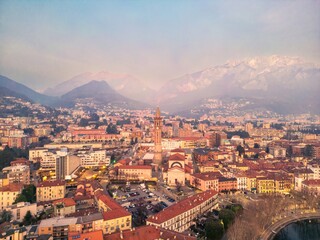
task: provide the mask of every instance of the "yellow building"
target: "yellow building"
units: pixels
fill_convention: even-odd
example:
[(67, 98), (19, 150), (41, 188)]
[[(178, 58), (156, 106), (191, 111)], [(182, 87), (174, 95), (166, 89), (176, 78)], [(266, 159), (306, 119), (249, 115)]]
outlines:
[(54, 217), (56, 218), (52, 218), (46, 219), (41, 221), (38, 227), (38, 234), (41, 235), (52, 235), (54, 240), (55, 239), (67, 239), (68, 237), (68, 232), (74, 232), (78, 230), (77, 219), (76, 217), (68, 218), (58, 217)]
[(21, 194), (22, 188), (23, 190), (23, 185), (19, 184), (13, 184), (15, 183), (1, 187), (0, 190), (0, 209), (3, 209), (13, 204), (17, 197), (20, 192)]
[(257, 178), (257, 192), (260, 193), (273, 193), (275, 192), (274, 179), (270, 179), (266, 177), (260, 177), (262, 178)]
[(184, 199), (177, 203), (172, 205), (160, 212), (147, 218), (146, 225), (151, 225), (179, 232), (183, 232), (187, 230), (193, 223), (195, 218), (199, 215), (201, 215), (216, 208), (218, 204), (217, 197), (218, 199), (218, 192), (210, 190), (192, 196)]
[(293, 180), (289, 178), (285, 177), (277, 176), (276, 177), (274, 181), (275, 187), (275, 192), (278, 193), (287, 194), (285, 193), (290, 193), (290, 191), (294, 189), (294, 187)]
[(66, 193), (66, 185), (64, 181), (57, 180), (55, 181), (49, 181), (41, 182), (41, 183), (37, 185), (36, 197), (38, 202), (45, 201), (50, 201), (58, 199), (64, 198)]
[(130, 229), (131, 228), (132, 220), (132, 214), (127, 211), (112, 198), (104, 193), (100, 190), (95, 193), (95, 197), (99, 210), (102, 211), (103, 219), (104, 219), (103, 224), (103, 228), (104, 234), (108, 234), (121, 230), (121, 231)]
[(64, 198), (56, 200), (53, 203), (54, 211), (54, 215), (57, 216), (63, 216), (77, 212), (76, 211), (76, 205), (75, 201), (71, 198)]
[(130, 165), (125, 165), (127, 166), (119, 166), (118, 171), (118, 176), (120, 179), (135, 180), (148, 180), (152, 178), (152, 168), (151, 166), (141, 165), (134, 166)]
[(247, 190), (250, 191), (256, 191), (257, 189), (257, 178), (255, 176), (247, 175)]

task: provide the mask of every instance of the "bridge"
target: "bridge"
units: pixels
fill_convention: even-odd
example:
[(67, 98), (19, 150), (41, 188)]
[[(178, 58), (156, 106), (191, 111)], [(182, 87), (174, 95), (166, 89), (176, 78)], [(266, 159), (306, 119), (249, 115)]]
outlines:
[(259, 239), (262, 240), (272, 240), (279, 231), (291, 223), (304, 220), (315, 219), (320, 219), (320, 209), (315, 210), (311, 210), (309, 209), (307, 210), (297, 210), (296, 212), (292, 212), (286, 216), (283, 216), (285, 217), (279, 219), (268, 227), (263, 233)]

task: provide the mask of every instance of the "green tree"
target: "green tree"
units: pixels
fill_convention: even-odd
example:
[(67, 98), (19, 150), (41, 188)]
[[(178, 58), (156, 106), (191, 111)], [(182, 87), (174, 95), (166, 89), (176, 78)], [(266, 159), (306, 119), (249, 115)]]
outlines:
[(237, 215), (243, 211), (243, 208), (241, 204), (234, 204), (230, 206), (230, 209)]
[(256, 149), (260, 148), (260, 145), (258, 143), (254, 143), (254, 148), (258, 148)]
[(213, 219), (214, 218), (208, 218), (206, 223), (205, 226), (205, 233), (208, 240), (220, 240), (222, 237), (224, 233), (224, 229), (223, 224), (221, 221)]
[(94, 113), (90, 115), (90, 121), (99, 121), (99, 116), (95, 113)]
[(12, 212), (10, 211), (4, 210), (0, 212), (0, 223), (6, 222), (10, 222), (12, 218)]
[(312, 157), (313, 147), (312, 145), (306, 145), (306, 147), (304, 149), (304, 155), (307, 157)]
[(87, 119), (81, 118), (79, 124), (80, 127), (84, 127), (88, 126), (89, 122), (89, 120)]
[(23, 219), (23, 224), (27, 226), (32, 224), (36, 223), (36, 218), (32, 215), (30, 211), (27, 211), (27, 212)]
[(106, 132), (109, 134), (118, 134), (117, 127), (117, 126), (111, 123), (107, 126)]
[(239, 155), (240, 156), (245, 154), (245, 150), (244, 147), (243, 147), (240, 145), (238, 145), (236, 150), (238, 151)]
[(266, 147), (266, 153), (270, 154), (268, 153), (270, 153), (270, 148), (268, 147)]
[(27, 186), (22, 190), (21, 194), (18, 195), (15, 201), (15, 203), (22, 202), (28, 202), (32, 203), (36, 202), (36, 187), (32, 184), (31, 184)]
[(229, 139), (233, 138), (231, 137), (235, 135), (241, 136), (239, 137), (243, 139), (245, 138), (249, 138), (250, 136), (248, 132), (244, 131), (239, 130), (241, 131), (226, 132), (227, 134), (227, 138)]
[(231, 225), (234, 220), (235, 216), (235, 214), (232, 210), (226, 209), (222, 209), (219, 213), (219, 218), (223, 221), (225, 230)]
[(30, 136), (34, 134), (34, 129), (32, 128), (25, 128), (24, 130), (23, 128), (24, 134), (30, 135)]
[(9, 148), (7, 145), (2, 152), (1, 150), (0, 153), (0, 170), (1, 170), (5, 167), (10, 166), (10, 162), (17, 158), (24, 157), (24, 158), (28, 158), (28, 150), (24, 149), (16, 148)]

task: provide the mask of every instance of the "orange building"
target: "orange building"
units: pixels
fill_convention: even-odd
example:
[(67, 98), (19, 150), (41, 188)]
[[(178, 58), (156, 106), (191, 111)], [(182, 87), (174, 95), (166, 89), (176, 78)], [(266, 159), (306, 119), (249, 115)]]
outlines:
[(152, 178), (152, 168), (151, 166), (143, 165), (137, 165), (135, 166), (131, 165), (127, 165), (125, 166), (119, 166), (118, 169), (118, 176), (120, 179), (124, 179), (131, 180), (129, 179), (136, 180), (148, 180)]
[(190, 176), (190, 184), (196, 188), (197, 188), (203, 191), (212, 190), (219, 192), (219, 177), (223, 177), (222, 176), (219, 172), (208, 172), (206, 173), (197, 173)]
[[(138, 240), (159, 239), (172, 240), (196, 240), (196, 237), (185, 235), (187, 234), (180, 233), (170, 230), (163, 228), (159, 228), (154, 226), (148, 225), (150, 226), (142, 226), (134, 229), (121, 232), (115, 233), (108, 235), (105, 236), (105, 240), (119, 240), (123, 239), (128, 240)], [(72, 240), (74, 239), (70, 239), (68, 240)], [(79, 239), (82, 240), (84, 239)]]
[(68, 240), (76, 240), (74, 239), (81, 240), (103, 240), (103, 232), (102, 230), (98, 230), (98, 231), (87, 232), (85, 233), (73, 232), (69, 232), (68, 235)]
[(237, 179), (235, 178), (230, 178), (220, 177), (219, 180), (219, 191), (222, 192), (236, 191), (237, 189)]

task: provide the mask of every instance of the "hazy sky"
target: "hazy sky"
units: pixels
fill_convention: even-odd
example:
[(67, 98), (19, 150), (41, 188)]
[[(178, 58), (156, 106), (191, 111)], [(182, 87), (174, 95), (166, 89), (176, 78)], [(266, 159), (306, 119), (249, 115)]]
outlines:
[(280, 55), (299, 56), (309, 61), (320, 62), (320, 0), (305, 0), (297, 1), (287, 0), (245, 1), (231, 0), (227, 1), (181, 0), (140, 0), (94, 1), (69, 0), (61, 1), (47, 0), (8, 1), (0, 0), (0, 74), (25, 84), (35, 89), (44, 89), (84, 72), (106, 71), (131, 74), (155, 87), (170, 79), (208, 67), (222, 64), (230, 59), (240, 59), (248, 57), (276, 54)]

